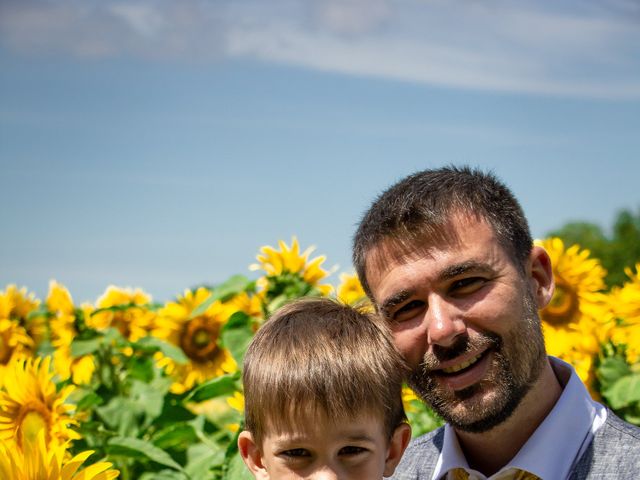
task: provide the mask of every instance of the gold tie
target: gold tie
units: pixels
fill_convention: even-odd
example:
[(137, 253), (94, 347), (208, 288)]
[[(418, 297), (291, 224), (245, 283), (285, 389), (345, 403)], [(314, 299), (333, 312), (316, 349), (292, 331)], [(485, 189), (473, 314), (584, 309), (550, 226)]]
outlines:
[[(526, 471), (518, 469), (513, 471), (512, 476), (500, 476), (500, 480), (542, 480), (536, 475)], [(469, 480), (470, 477), (468, 472), (463, 468), (456, 468), (449, 471), (450, 475), (449, 480)]]

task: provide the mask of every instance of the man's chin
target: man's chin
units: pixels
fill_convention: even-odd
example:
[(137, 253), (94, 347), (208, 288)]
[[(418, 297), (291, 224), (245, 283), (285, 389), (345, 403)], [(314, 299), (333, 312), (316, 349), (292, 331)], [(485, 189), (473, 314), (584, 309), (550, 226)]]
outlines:
[(415, 390), (434, 411), (455, 428), (462, 431), (473, 433), (480, 433), (488, 431), (506, 421), (513, 413), (528, 390), (528, 388), (520, 389), (510, 389), (490, 383), (482, 382), (454, 392), (444, 390), (436, 386), (437, 382), (428, 382), (428, 385), (412, 385)]

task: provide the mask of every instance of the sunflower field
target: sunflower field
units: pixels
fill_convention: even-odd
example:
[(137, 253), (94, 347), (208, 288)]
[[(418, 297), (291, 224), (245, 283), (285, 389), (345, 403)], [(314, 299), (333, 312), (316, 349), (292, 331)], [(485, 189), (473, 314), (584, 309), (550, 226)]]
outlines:
[[(350, 305), (367, 303), (356, 275), (342, 273), (337, 287), (325, 282), (329, 274), (323, 267), (324, 256), (311, 257), (312, 247), (302, 252), (296, 237), (289, 245), (280, 240), (278, 247), (263, 246), (250, 269), (260, 272), (256, 281), (240, 274), (215, 287), (202, 286), (188, 290), (167, 303), (156, 303), (142, 290), (110, 286), (94, 304), (75, 304), (68, 289), (52, 280), (46, 299), (39, 299), (26, 289), (10, 285), (0, 292), (0, 478), (63, 480), (158, 479), (163, 480), (250, 479), (237, 452), (236, 438), (242, 423), (243, 401), (240, 373), (244, 352), (254, 333), (276, 308), (292, 299), (310, 295), (333, 296)], [(573, 364), (592, 395), (628, 421), (640, 425), (640, 264), (626, 268), (626, 283), (607, 289), (602, 263), (579, 245), (567, 246), (558, 237), (539, 241), (551, 255), (557, 287), (551, 304), (540, 313), (548, 352)], [(403, 396), (414, 435), (425, 433), (443, 423), (406, 388)]]

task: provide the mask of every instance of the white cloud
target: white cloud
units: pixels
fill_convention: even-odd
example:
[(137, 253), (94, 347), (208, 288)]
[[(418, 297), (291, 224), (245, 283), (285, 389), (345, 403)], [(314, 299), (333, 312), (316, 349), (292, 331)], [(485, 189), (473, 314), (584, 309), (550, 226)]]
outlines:
[(8, 48), (19, 51), (52, 51), (92, 57), (130, 55), (159, 60), (188, 58), (203, 61), (242, 57), (352, 75), (371, 76), (461, 88), (609, 98), (640, 98), (640, 12), (635, 3), (624, 0), (611, 0), (552, 3), (548, 2), (492, 0), (473, 2), (437, 0), (317, 0), (306, 2), (287, 0), (228, 2), (210, 2), (194, 0), (144, 2), (140, 0), (68, 0), (54, 3), (42, 0), (4, 0), (0, 5), (0, 41)]

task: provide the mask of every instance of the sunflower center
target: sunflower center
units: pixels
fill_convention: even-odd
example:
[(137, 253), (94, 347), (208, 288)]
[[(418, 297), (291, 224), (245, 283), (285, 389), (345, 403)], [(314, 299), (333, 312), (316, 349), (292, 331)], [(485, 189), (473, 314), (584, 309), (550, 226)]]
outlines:
[(112, 324), (115, 328), (117, 328), (121, 335), (125, 338), (130, 338), (131, 330), (131, 323), (129, 318), (127, 318), (126, 314), (122, 313), (118, 313), (113, 317)]
[(220, 325), (204, 317), (197, 317), (188, 322), (181, 337), (181, 346), (186, 355), (195, 361), (202, 362), (213, 360), (216, 356), (219, 350), (217, 343), (220, 329)]
[(4, 339), (4, 335), (0, 335), (0, 364), (6, 364), (10, 358), (12, 353), (12, 349), (5, 338)]
[(28, 443), (33, 444), (36, 440), (39, 433), (44, 430), (47, 442), (50, 434), (49, 430), (50, 416), (48, 409), (38, 402), (28, 402), (23, 408), (21, 418), (18, 423), (18, 431), (16, 436), (21, 447)]
[(556, 325), (565, 325), (573, 321), (578, 311), (579, 303), (578, 295), (574, 288), (561, 278), (556, 279), (556, 289), (552, 299), (549, 304), (542, 312), (543, 319), (549, 323)]

